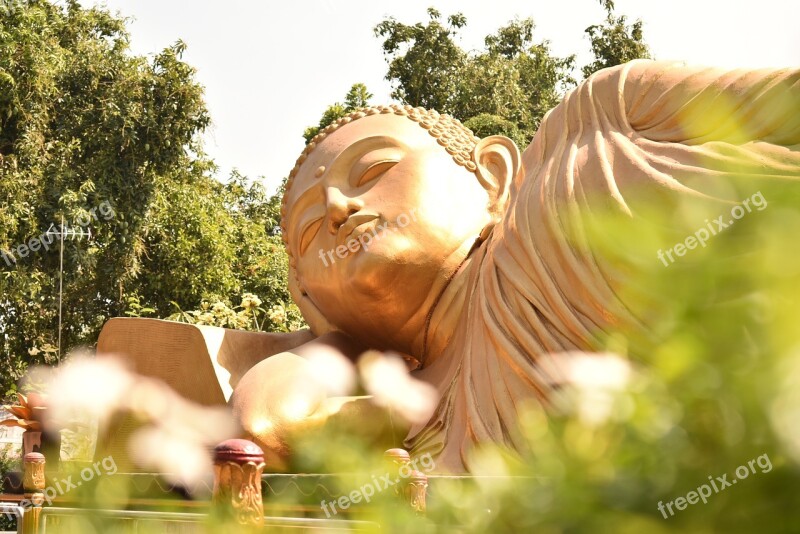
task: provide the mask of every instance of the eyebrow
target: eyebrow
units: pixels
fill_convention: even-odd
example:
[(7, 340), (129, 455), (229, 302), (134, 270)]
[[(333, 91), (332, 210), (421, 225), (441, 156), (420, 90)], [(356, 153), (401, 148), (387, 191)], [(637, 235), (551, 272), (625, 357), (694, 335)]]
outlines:
[(396, 146), (401, 145), (398, 141), (391, 137), (384, 135), (373, 135), (359, 140), (350, 145), (330, 162), (327, 169), (331, 169), (336, 165), (338, 161), (352, 157), (352, 152), (361, 153), (363, 150), (365, 145), (369, 146), (380, 140), (384, 140), (392, 142), (392, 144)]
[[(405, 146), (394, 138), (384, 135), (373, 135), (358, 140), (347, 147), (332, 160), (326, 167), (325, 173), (319, 178), (311, 178), (311, 184), (301, 192), (295, 201), (291, 203), (287, 223), (287, 228), (295, 228), (290, 237), (290, 241), (299, 245), (301, 226), (292, 223), (319, 200), (324, 201), (324, 189), (321, 181), (330, 170), (340, 161), (352, 157), (353, 153), (358, 153), (364, 150), (364, 145), (369, 146), (380, 140), (390, 141), (393, 146), (400, 147)], [(324, 214), (327, 215), (327, 207)], [(317, 162), (324, 165), (324, 162)], [(304, 217), (303, 221), (308, 220)], [(310, 169), (315, 166), (309, 166)]]

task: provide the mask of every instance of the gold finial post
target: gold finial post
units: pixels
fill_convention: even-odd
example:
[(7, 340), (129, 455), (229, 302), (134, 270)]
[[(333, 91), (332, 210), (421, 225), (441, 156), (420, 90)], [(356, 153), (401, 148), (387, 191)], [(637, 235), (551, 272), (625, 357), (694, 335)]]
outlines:
[(417, 514), (424, 515), (426, 511), (426, 502), (428, 482), (428, 477), (420, 471), (414, 470), (409, 474), (407, 478), (403, 479), (403, 494), (407, 502)]
[(263, 526), (264, 517), (261, 484), (261, 475), (265, 466), (264, 454), (261, 448), (249, 441), (241, 439), (231, 439), (218, 444), (214, 450), (214, 481), (213, 500), (217, 515), (244, 526)]
[(41, 530), (41, 509), (44, 502), (45, 478), (45, 458), (43, 454), (36, 452), (32, 452), (24, 455), (23, 466), (23, 479), (24, 499), (21, 504), (25, 510), (22, 519), (22, 527), (21, 532), (24, 534), (38, 534)]
[(428, 477), (423, 473), (413, 468), (410, 455), (407, 451), (401, 448), (395, 448), (385, 451), (384, 458), (392, 476), (399, 482), (394, 488), (395, 493), (406, 501), (417, 514), (424, 514), (426, 510), (426, 499), (428, 483)]

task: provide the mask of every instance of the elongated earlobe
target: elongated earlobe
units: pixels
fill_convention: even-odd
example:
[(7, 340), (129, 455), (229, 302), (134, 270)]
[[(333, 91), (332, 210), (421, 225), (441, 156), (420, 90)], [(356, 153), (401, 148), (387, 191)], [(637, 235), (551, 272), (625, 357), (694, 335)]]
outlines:
[(311, 330), (315, 335), (319, 336), (332, 331), (339, 330), (329, 322), (302, 288), (297, 276), (295, 269), (290, 269), (288, 280), (288, 288), (291, 295), (301, 312)]
[(510, 187), (519, 169), (520, 161), (520, 154), (518, 148), (512, 140), (503, 136), (490, 136), (481, 140), (474, 149), (473, 158), (477, 165), (476, 174), (480, 182), (489, 195), (489, 211), (495, 219), (501, 218), (508, 205)]

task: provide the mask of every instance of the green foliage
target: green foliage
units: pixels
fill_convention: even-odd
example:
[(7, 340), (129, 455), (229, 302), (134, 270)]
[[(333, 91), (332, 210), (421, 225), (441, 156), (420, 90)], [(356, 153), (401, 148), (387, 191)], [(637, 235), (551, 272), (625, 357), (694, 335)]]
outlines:
[(176, 303), (173, 304), (180, 310), (168, 318), (171, 320), (193, 324), (215, 326), (226, 328), (256, 331), (289, 332), (303, 328), (305, 324), (299, 309), (294, 303), (286, 304), (282, 302), (273, 305), (268, 309), (263, 308), (261, 299), (251, 293), (245, 293), (241, 298), (240, 306), (232, 307), (221, 301), (211, 303), (207, 301), (202, 302), (199, 309), (186, 312), (182, 311)]
[(466, 120), (482, 113), (488, 113), (500, 116), (517, 125), (523, 140), (522, 149), (529, 143), (545, 113), (556, 105), (565, 91), (575, 84), (570, 73), (574, 66), (574, 56), (559, 59), (551, 54), (548, 42), (534, 43), (533, 38), (534, 23), (531, 19), (513, 21), (485, 39), (486, 51), (471, 57), (460, 78), (461, 83), (452, 113), (457, 119)]
[(140, 297), (136, 295), (128, 295), (126, 298), (126, 306), (125, 315), (129, 317), (146, 317), (154, 313), (155, 309), (147, 307), (142, 305)]
[[(7, 252), (41, 234), (64, 217), (69, 226), (105, 201), (114, 208), (114, 218), (92, 220), (93, 242), (69, 242), (64, 254), (66, 323), (65, 346), (92, 342), (104, 319), (121, 313), (124, 285), (136, 277), (137, 255), (134, 238), (141, 230), (160, 176), (171, 174), (186, 165), (195, 134), (209, 123), (200, 88), (193, 80), (193, 69), (179, 60), (184, 45), (180, 42), (159, 54), (151, 61), (128, 54), (128, 38), (123, 21), (100, 9), (82, 9), (76, 1), (59, 7), (43, 0), (30, 0), (0, 14), (0, 78), (6, 89), (0, 102), (0, 188), (6, 193), (0, 203), (0, 247)], [(32, 355), (27, 351), (56, 342), (56, 289), (59, 256), (53, 248), (3, 263), (0, 278), (0, 293), (6, 298), (0, 304), (3, 362), (2, 387), (7, 389), (27, 361), (47, 362), (45, 350)]]
[(458, 82), (461, 71), (467, 59), (467, 55), (454, 41), (458, 31), (466, 25), (466, 18), (460, 13), (449, 16), (445, 25), (440, 21), (441, 13), (433, 8), (428, 8), (427, 12), (430, 20), (426, 25), (419, 23), (412, 25), (403, 24), (390, 17), (378, 24), (374, 29), (375, 36), (384, 38), (382, 46), (389, 66), (386, 79), (393, 82), (394, 88), (391, 96), (407, 104), (448, 112), (452, 107), (453, 99), (458, 90)]
[(593, 73), (604, 68), (615, 66), (639, 58), (651, 58), (649, 49), (643, 40), (642, 21), (638, 20), (631, 25), (627, 25), (625, 16), (613, 17), (613, 4), (611, 4), (605, 24), (589, 26), (585, 31), (589, 36), (595, 60), (582, 68), (583, 77), (588, 77)]
[[(614, 257), (627, 266), (621, 294), (634, 312), (647, 319), (647, 339), (621, 326), (603, 337), (600, 348), (626, 356), (634, 367), (627, 385), (618, 374), (587, 373), (578, 384), (553, 392), (551, 410), (533, 403), (523, 408), (519, 426), (508, 430), (520, 433), (527, 449), (519, 458), (496, 446), (483, 446), (469, 459), (475, 478), (431, 477), (427, 519), (406, 517), (398, 503), (379, 494), (370, 505), (346, 511), (348, 518), (377, 520), (392, 531), (425, 532), (741, 532), (789, 533), (797, 530), (796, 512), (800, 499), (795, 489), (800, 481), (800, 445), (796, 416), (800, 401), (796, 385), (800, 375), (800, 338), (795, 325), (800, 309), (800, 257), (794, 244), (800, 225), (797, 192), (749, 182), (750, 191), (760, 190), (770, 204), (763, 211), (753, 210), (734, 225), (666, 267), (656, 253), (685, 239), (725, 210), (699, 208), (694, 200), (636, 211), (645, 223), (632, 223), (629, 217), (600, 209), (584, 215), (591, 224), (589, 236), (600, 257)], [(304, 472), (355, 473), (353, 481), (335, 481), (335, 495), (345, 495), (387, 471), (375, 463), (383, 451), (358, 436), (367, 433), (362, 427), (360, 434), (332, 429), (298, 438), (294, 468)], [(737, 483), (679, 511), (673, 501), (724, 475)], [(316, 506), (297, 492), (283, 502)], [(672, 503), (674, 515), (662, 516), (658, 503)], [(735, 474), (748, 468), (746, 479)]]
[[(180, 41), (150, 59), (131, 55), (125, 21), (100, 8), (84, 9), (74, 0), (57, 5), (44, 0), (25, 0), (0, 13), (0, 201), (0, 267), (0, 391), (10, 391), (29, 363), (53, 363), (56, 354), (59, 256), (57, 247), (17, 252), (63, 219), (70, 228), (88, 219), (93, 239), (64, 243), (64, 312), (63, 353), (78, 345), (93, 345), (105, 320), (122, 315), (164, 317), (174, 312), (173, 300), (183, 309), (193, 309), (206, 300), (228, 302), (248, 291), (273, 304), (291, 300), (285, 287), (286, 257), (277, 232), (280, 196), (269, 197), (261, 186), (235, 173), (226, 184), (215, 179), (216, 166), (202, 153), (198, 136), (209, 123), (201, 86), (194, 80), (195, 70), (180, 59), (186, 46)], [(108, 206), (111, 210), (98, 213), (97, 206)]]
[(345, 96), (344, 105), (345, 108), (351, 111), (368, 106), (369, 105), (369, 101), (374, 95), (368, 92), (367, 87), (361, 83), (355, 83)]
[(494, 55), (499, 55), (507, 58), (512, 59), (524, 53), (528, 47), (532, 44), (534, 25), (533, 19), (529, 18), (522, 20), (516, 20), (512, 21), (506, 26), (500, 28), (496, 34), (487, 36), (484, 41), (488, 52)]
[[(8, 489), (4, 488), (3, 481), (7, 473), (11, 471), (19, 468), (19, 461), (18, 456), (13, 453), (11, 445), (0, 446), (0, 493)], [(3, 531), (16, 531), (16, 520), (11, 518), (5, 514), (0, 514), (0, 528)]]
[(599, 2), (602, 6), (609, 14), (614, 11), (615, 7), (613, 0), (599, 0)]
[(464, 125), (471, 130), (477, 137), (484, 138), (493, 135), (500, 135), (508, 137), (513, 140), (520, 149), (524, 149), (529, 141), (520, 131), (516, 124), (499, 116), (486, 113), (482, 113), (465, 121)]
[(324, 128), (338, 119), (345, 116), (358, 109), (369, 106), (369, 102), (373, 95), (369, 93), (366, 86), (361, 83), (356, 83), (351, 88), (346, 95), (343, 103), (335, 103), (328, 107), (322, 116), (317, 126), (313, 126), (305, 129), (303, 136), (307, 143)]
[(557, 103), (563, 92), (575, 83), (570, 74), (574, 66), (574, 56), (559, 58), (552, 55), (548, 41), (537, 43), (533, 40), (533, 19), (515, 20), (485, 38), (485, 51), (466, 53), (456, 42), (458, 30), (466, 26), (466, 18), (460, 14), (451, 15), (443, 25), (439, 11), (428, 9), (430, 20), (427, 24), (405, 25), (389, 17), (374, 28), (376, 36), (384, 38), (383, 48), (389, 67), (386, 78), (394, 84), (392, 96), (407, 104), (432, 108), (465, 121), (482, 114), (494, 115), (514, 123), (521, 134), (516, 137), (524, 143), (531, 139), (543, 115)]
[[(800, 502), (800, 441), (798, 437), (800, 342), (795, 323), (800, 312), (800, 258), (794, 245), (800, 226), (797, 194), (786, 189), (760, 187), (769, 206), (755, 211), (667, 267), (657, 258), (657, 251), (685, 239), (722, 212), (700, 210), (692, 200), (636, 213), (651, 224), (631, 224), (629, 217), (600, 210), (585, 215), (592, 224), (589, 235), (600, 256), (614, 255), (637, 267), (627, 270), (621, 293), (636, 310), (650, 309), (647, 340), (621, 327), (601, 340), (603, 348), (627, 356), (635, 368), (627, 384), (599, 371), (582, 376), (583, 383), (553, 391), (548, 410), (537, 404), (521, 405), (520, 426), (508, 429), (527, 449), (520, 457), (494, 446), (483, 446), (469, 458), (474, 477), (434, 476), (429, 465), (421, 470), (429, 474), (428, 516), (414, 516), (391, 488), (381, 484), (369, 503), (338, 510), (333, 518), (378, 521), (382, 532), (601, 532), (605, 533), (736, 532), (795, 533)], [(374, 436), (381, 431), (403, 441), (386, 417), (358, 418), (358, 424), (305, 429), (291, 443), (293, 472), (342, 474), (302, 480), (268, 480), (267, 512), (303, 509), (309, 516), (326, 517), (319, 500), (334, 501), (392, 474), (382, 459), (385, 446), (375, 444)], [(707, 500), (677, 509), (673, 501), (722, 476), (738, 483), (711, 493)], [(108, 495), (133, 495), (135, 480), (119, 476), (102, 483), (129, 486), (88, 494), (84, 507), (99, 507), (91, 500)], [(658, 503), (672, 503), (674, 515), (663, 516)], [(260, 306), (253, 300), (242, 309)], [(112, 531), (111, 524), (94, 531)], [(748, 468), (747, 478), (735, 473)]]
[[(143, 274), (136, 279), (135, 291), (153, 307), (156, 315), (191, 322), (236, 328), (260, 330), (255, 323), (230, 319), (192, 321), (191, 317), (202, 317), (208, 307), (230, 310), (233, 301), (241, 295), (278, 306), (291, 301), (285, 282), (288, 275), (288, 261), (279, 232), (281, 192), (271, 197), (259, 182), (251, 183), (235, 170), (225, 185), (210, 176), (200, 176), (193, 182), (173, 183), (158, 192), (146, 227), (142, 234), (143, 254), (141, 262)], [(300, 328), (303, 323), (294, 305), (290, 305), (287, 319), (280, 321), (261, 321), (266, 331), (281, 331)], [(223, 317), (233, 317), (229, 312)]]

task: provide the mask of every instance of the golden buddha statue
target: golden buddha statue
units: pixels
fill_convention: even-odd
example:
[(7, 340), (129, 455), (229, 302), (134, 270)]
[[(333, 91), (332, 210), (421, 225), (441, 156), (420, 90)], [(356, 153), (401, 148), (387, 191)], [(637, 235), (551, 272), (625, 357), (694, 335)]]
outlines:
[(684, 198), (727, 207), (750, 195), (748, 179), (800, 179), (800, 70), (727, 71), (640, 60), (598, 72), (581, 84), (544, 118), (534, 139), (521, 156), (513, 141), (496, 135), (480, 140), (456, 120), (429, 110), (393, 105), (359, 110), (327, 127), (309, 143), (291, 173), (283, 201), (283, 235), (291, 261), (289, 288), (317, 339), (256, 364), (235, 388), (231, 406), (247, 432), (265, 447), (281, 451), (285, 429), (325, 418), (347, 402), (313, 390), (287, 414), (286, 378), (303, 372), (308, 354), (327, 350), (355, 359), (365, 348), (403, 353), (420, 364), (411, 374), (435, 387), (440, 400), (431, 418), (410, 428), (404, 443), (416, 453), (432, 452), (439, 470), (462, 471), (468, 467), (468, 451), (479, 442), (496, 442), (516, 449), (524, 446), (517, 433), (518, 409), (527, 402), (548, 403), (551, 391), (565, 381), (565, 360), (556, 363), (548, 355), (599, 350), (602, 335), (623, 328), (647, 331), (641, 316), (623, 299), (627, 265), (600, 253), (589, 238), (593, 215), (602, 210), (637, 225), (646, 203), (668, 209)]

